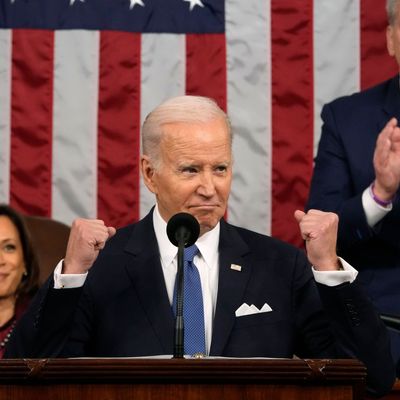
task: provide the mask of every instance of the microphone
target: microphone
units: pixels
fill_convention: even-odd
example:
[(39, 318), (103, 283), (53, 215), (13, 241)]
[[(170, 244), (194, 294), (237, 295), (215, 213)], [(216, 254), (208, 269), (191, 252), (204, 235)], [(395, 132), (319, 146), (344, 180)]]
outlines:
[(200, 230), (200, 226), (197, 220), (190, 214), (182, 212), (174, 215), (168, 222), (167, 227), (167, 234), (169, 239), (175, 246), (179, 247), (180, 243), (183, 242), (183, 247), (188, 247), (194, 244), (199, 236)]
[(387, 327), (398, 332), (400, 332), (400, 316), (393, 315), (389, 314), (380, 314), (380, 317)]
[(167, 235), (172, 244), (178, 247), (178, 256), (176, 286), (176, 314), (174, 336), (174, 351), (173, 358), (184, 358), (184, 332), (183, 309), (183, 293), (184, 271), (183, 266), (184, 260), (183, 255), (185, 247), (188, 247), (195, 243), (200, 233), (200, 226), (198, 222), (191, 214), (185, 213), (178, 213), (171, 217), (167, 225)]

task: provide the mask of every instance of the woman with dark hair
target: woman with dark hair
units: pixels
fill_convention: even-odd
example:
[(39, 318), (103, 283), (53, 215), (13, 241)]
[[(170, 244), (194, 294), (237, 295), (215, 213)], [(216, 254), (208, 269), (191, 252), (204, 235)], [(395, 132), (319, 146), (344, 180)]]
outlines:
[(30, 239), (29, 235), (22, 218), (17, 212), (7, 205), (0, 205), (0, 358), (2, 358), (4, 353), (5, 347), (12, 333), (16, 323), (27, 307), (32, 297), (38, 288), (39, 267), (37, 261)]

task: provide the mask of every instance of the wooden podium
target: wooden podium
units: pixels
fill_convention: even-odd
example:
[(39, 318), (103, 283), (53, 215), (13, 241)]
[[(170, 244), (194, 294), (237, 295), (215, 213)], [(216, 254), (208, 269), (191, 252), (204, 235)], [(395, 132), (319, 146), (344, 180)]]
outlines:
[(274, 399), (291, 400), (355, 400), (363, 398), (366, 372), (364, 366), (356, 360), (335, 360), (229, 359), (156, 359), (152, 358), (130, 359), (18, 359), (0, 360), (0, 399), (22, 400), (41, 399), (85, 399), (89, 400), (136, 399), (195, 400), (202, 399), (253, 400)]

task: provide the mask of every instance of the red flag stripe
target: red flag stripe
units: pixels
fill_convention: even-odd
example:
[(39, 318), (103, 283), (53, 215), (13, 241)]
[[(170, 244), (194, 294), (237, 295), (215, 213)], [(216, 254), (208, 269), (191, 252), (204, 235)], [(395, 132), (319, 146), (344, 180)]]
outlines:
[(106, 31), (101, 33), (100, 53), (98, 131), (98, 218), (103, 219), (107, 224), (120, 227), (139, 219), (139, 168), (140, 134), (140, 46), (141, 34)]
[(220, 107), (226, 111), (227, 100), (226, 85), (226, 42), (224, 34), (210, 34), (200, 35), (188, 34), (186, 37), (186, 93), (189, 94), (207, 96), (216, 100)]
[(53, 69), (54, 35), (53, 31), (33, 30), (14, 30), (12, 44), (12, 88), (11, 111), (11, 147), (10, 170), (10, 204), (22, 212), (35, 215), (47, 216), (51, 215), (52, 125), (53, 89)]
[(384, 6), (377, 6), (376, 0), (361, 0), (360, 5), (360, 58), (361, 62), (360, 71), (361, 89), (368, 88), (381, 82), (398, 73), (398, 67), (394, 60), (388, 55), (386, 47), (385, 31), (388, 24)]
[(271, 4), (272, 10), (271, 30), (272, 56), (272, 183), (272, 235), (279, 237), (291, 242), (300, 244), (299, 233), (293, 215), (296, 208), (303, 209), (307, 198), (310, 179), (312, 171), (313, 147), (313, 9), (313, 1), (309, 0), (300, 2), (272, 0)]

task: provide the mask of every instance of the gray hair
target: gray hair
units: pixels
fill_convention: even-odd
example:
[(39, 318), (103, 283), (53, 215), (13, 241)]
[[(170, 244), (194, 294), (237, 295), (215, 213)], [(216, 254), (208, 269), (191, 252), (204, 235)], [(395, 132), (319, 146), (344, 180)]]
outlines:
[(386, 8), (388, 20), (388, 22), (391, 26), (392, 25), (395, 23), (396, 17), (397, 8), (399, 4), (399, 0), (387, 0), (386, 4)]
[(142, 127), (142, 150), (144, 154), (150, 157), (157, 169), (160, 165), (160, 145), (163, 128), (165, 124), (181, 122), (186, 123), (205, 123), (221, 117), (225, 121), (230, 141), (230, 145), (232, 145), (232, 135), (230, 121), (226, 114), (213, 99), (207, 97), (186, 95), (170, 98), (158, 106), (151, 112), (147, 116)]

